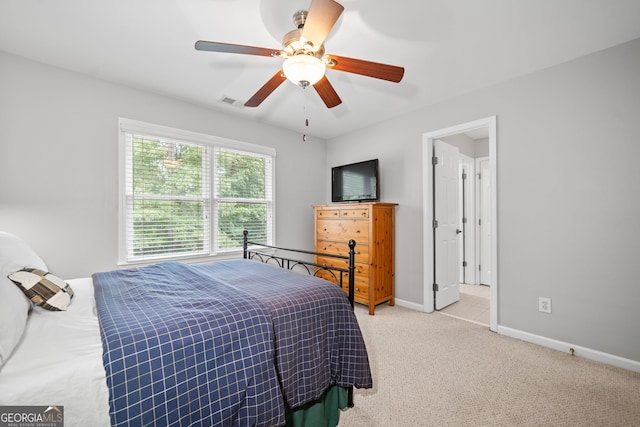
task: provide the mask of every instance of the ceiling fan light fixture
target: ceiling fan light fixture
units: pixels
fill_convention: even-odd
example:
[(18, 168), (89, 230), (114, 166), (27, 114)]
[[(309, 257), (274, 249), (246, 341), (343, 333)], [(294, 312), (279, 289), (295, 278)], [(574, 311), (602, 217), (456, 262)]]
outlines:
[(281, 68), (249, 99), (243, 105), (247, 107), (257, 107), (287, 79), (303, 88), (313, 85), (316, 92), (328, 108), (333, 108), (342, 102), (329, 80), (325, 76), (326, 66), (335, 71), (346, 72), (397, 83), (403, 79), (404, 68), (391, 65), (334, 55), (325, 55), (324, 43), (336, 27), (345, 8), (335, 0), (305, 0), (311, 2), (307, 11), (300, 10), (294, 14), (294, 24), (296, 28), (286, 33), (282, 40), (282, 50), (277, 50), (251, 46), (200, 40), (195, 43), (195, 50), (272, 57), (284, 60)]
[(313, 85), (319, 81), (324, 75), (326, 68), (326, 66), (324, 62), (315, 56), (303, 54), (291, 56), (283, 62), (283, 71), (288, 80), (302, 87)]

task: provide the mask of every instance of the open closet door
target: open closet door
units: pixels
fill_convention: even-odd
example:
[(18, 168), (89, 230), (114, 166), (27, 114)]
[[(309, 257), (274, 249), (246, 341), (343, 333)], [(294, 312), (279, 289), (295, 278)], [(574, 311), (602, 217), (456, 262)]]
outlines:
[(435, 256), (435, 283), (434, 287), (435, 309), (439, 310), (459, 300), (459, 246), (461, 230), (459, 228), (460, 221), (459, 206), (459, 152), (458, 148), (435, 139), (434, 144), (434, 208), (435, 216), (434, 220)]

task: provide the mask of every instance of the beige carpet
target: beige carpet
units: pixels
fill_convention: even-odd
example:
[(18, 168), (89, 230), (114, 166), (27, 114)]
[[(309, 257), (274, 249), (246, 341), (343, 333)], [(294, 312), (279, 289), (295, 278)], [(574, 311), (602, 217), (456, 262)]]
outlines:
[(436, 313), (428, 314), (385, 304), (377, 307), (374, 316), (369, 316), (363, 306), (356, 306), (356, 312), (369, 352), (375, 387), (369, 390), (355, 390), (355, 407), (341, 413), (340, 427), (401, 426), (640, 426), (640, 374), (599, 363), (493, 333), (484, 326)]
[(458, 301), (442, 309), (440, 313), (467, 320), (476, 322), (488, 326), (490, 322), (490, 286), (478, 285), (460, 284), (460, 297)]

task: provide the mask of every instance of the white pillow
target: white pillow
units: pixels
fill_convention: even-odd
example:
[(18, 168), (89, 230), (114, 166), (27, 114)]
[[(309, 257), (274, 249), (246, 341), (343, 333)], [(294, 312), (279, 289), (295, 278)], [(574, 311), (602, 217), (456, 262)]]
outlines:
[(0, 367), (9, 358), (22, 336), (26, 323), (31, 304), (24, 294), (7, 276), (12, 273), (25, 267), (33, 267), (47, 271), (47, 267), (43, 260), (34, 252), (28, 244), (16, 236), (6, 232), (0, 231)]

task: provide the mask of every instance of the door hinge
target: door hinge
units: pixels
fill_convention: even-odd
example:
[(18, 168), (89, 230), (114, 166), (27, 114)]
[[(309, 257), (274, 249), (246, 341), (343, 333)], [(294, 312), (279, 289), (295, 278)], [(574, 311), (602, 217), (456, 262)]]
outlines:
[(481, 223), (481, 219), (478, 219), (478, 226), (479, 226), (483, 225)]
[(467, 223), (467, 217), (463, 217), (462, 219), (462, 223), (465, 224)]
[(466, 268), (467, 266), (467, 261), (463, 261), (462, 266)]
[(434, 283), (433, 286), (433, 291), (436, 292), (440, 289), (438, 289), (439, 287), (437, 283), (436, 283)]
[(481, 271), (481, 265), (478, 265), (478, 271)]
[(434, 165), (434, 166), (438, 164), (438, 157), (434, 156), (432, 158), (432, 165)]
[(477, 179), (480, 180), (481, 180), (481, 173), (478, 173), (477, 175)]
[(438, 228), (438, 221), (439, 220), (435, 219), (433, 221), (433, 228)]
[(462, 175), (462, 179), (465, 180), (467, 179), (467, 175), (466, 172), (463, 172)]

